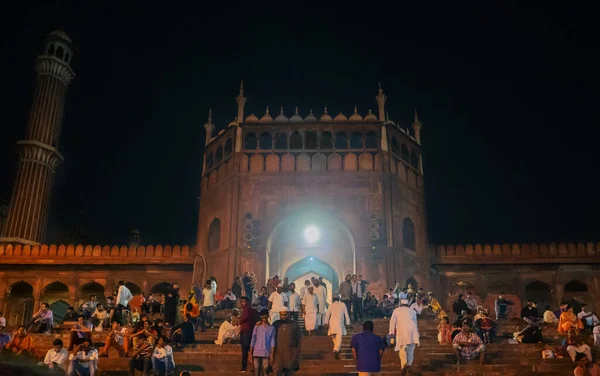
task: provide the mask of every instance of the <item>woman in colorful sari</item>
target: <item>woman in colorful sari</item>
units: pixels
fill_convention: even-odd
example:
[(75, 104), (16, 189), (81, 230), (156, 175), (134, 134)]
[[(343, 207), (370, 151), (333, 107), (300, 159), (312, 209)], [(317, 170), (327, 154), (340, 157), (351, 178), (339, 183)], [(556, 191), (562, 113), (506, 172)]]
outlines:
[(558, 330), (559, 333), (568, 333), (571, 328), (576, 328), (574, 329), (580, 330), (584, 328), (583, 323), (579, 320), (577, 316), (573, 311), (573, 307), (568, 304), (566, 311), (561, 314), (559, 319)]

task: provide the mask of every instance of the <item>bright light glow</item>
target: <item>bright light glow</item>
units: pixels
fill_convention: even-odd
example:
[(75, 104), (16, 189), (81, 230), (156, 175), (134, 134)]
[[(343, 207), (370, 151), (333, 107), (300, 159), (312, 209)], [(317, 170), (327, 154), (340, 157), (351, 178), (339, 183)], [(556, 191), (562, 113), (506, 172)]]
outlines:
[(312, 257), (310, 257), (311, 262), (313, 260), (315, 259)]
[(320, 236), (320, 234), (318, 230), (315, 226), (310, 226), (305, 229), (304, 234), (305, 237), (308, 242), (313, 243), (319, 240)]

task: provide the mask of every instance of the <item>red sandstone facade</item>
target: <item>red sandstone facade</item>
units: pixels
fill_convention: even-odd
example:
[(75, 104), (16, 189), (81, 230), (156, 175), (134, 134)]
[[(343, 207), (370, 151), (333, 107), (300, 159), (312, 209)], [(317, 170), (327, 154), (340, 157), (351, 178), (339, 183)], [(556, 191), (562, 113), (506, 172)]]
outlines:
[[(49, 34), (43, 55), (38, 58), (38, 83), (28, 127), (27, 140), (18, 142), (21, 154), (15, 187), (0, 243), (0, 307), (11, 326), (28, 321), (34, 308), (43, 300), (57, 307), (68, 305), (78, 306), (95, 293), (100, 299), (111, 294), (119, 280), (125, 280), (134, 294), (162, 290), (167, 283), (178, 281), (184, 289), (194, 281), (216, 276), (221, 292), (238, 276), (247, 271), (256, 273), (261, 283), (274, 274), (301, 281), (311, 275), (322, 275), (333, 291), (346, 273), (358, 273), (371, 281), (370, 290), (379, 293), (396, 282), (417, 284), (447, 297), (449, 305), (455, 294), (469, 290), (490, 306), (499, 292), (504, 291), (516, 301), (515, 313), (522, 299), (533, 297), (542, 304), (574, 299), (597, 306), (600, 289), (600, 244), (480, 245), (430, 247), (427, 242), (420, 132), (421, 124), (416, 116), (410, 132), (387, 120), (385, 107), (386, 99), (381, 88), (376, 96), (377, 116), (373, 113), (329, 116), (326, 109), (318, 116), (311, 111), (301, 117), (298, 110), (288, 118), (282, 110), (273, 118), (268, 111), (261, 117), (244, 115), (246, 99), (242, 87), (237, 97), (238, 111), (236, 120), (214, 137), (212, 118), (204, 125), (207, 131), (197, 243), (196, 247), (146, 246), (40, 245), (44, 237), (54, 170), (62, 158), (57, 150), (66, 88), (74, 76), (69, 64), (73, 51), (69, 38), (62, 31)], [(309, 225), (319, 230), (320, 238), (310, 243), (303, 232)]]

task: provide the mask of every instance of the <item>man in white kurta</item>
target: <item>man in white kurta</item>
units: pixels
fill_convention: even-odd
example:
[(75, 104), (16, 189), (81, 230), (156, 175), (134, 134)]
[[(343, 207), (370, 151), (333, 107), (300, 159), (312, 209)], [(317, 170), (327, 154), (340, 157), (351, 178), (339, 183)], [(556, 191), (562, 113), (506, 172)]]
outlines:
[(286, 306), (287, 300), (287, 295), (282, 292), (282, 285), (278, 285), (276, 292), (275, 290), (268, 299), (269, 303), (270, 322), (271, 324), (280, 319), (279, 314), (280, 308)]
[(317, 297), (318, 301), (317, 326), (317, 327), (321, 327), (323, 324), (323, 319), (326, 313), (326, 305), (327, 293), (325, 288), (320, 283), (318, 279), (313, 279), (314, 289), (314, 293)]
[(335, 358), (339, 360), (339, 352), (341, 347), (343, 335), (347, 335), (345, 324), (350, 324), (350, 318), (345, 304), (340, 302), (340, 298), (337, 294), (332, 297), (333, 303), (329, 308), (324, 319), (324, 323), (329, 326), (328, 331), (328, 335), (331, 336), (334, 344), (333, 350)]
[(399, 351), (399, 355), (403, 372), (411, 367), (414, 357), (414, 351), (416, 346), (420, 344), (420, 337), (417, 325), (417, 312), (409, 307), (407, 299), (401, 299), (399, 307), (395, 309), (391, 317), (389, 325), (389, 336), (394, 339), (395, 351)]
[(304, 317), (305, 328), (310, 336), (316, 328), (317, 321), (318, 303), (318, 299), (314, 292), (314, 286), (309, 286), (305, 295), (302, 301), (302, 305)]

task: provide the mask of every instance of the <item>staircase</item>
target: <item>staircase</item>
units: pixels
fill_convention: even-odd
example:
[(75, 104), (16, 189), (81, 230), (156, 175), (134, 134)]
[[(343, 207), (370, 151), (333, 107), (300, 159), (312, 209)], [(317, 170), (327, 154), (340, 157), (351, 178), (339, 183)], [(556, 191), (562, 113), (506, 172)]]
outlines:
[[(419, 328), (421, 335), (421, 346), (416, 349), (412, 375), (429, 376), (474, 376), (485, 375), (490, 376), (569, 375), (573, 373), (574, 366), (569, 358), (545, 360), (541, 359), (542, 344), (509, 344), (508, 340), (515, 330), (515, 325), (520, 322), (503, 321), (499, 323), (496, 343), (488, 345), (486, 365), (479, 365), (477, 360), (469, 361), (464, 364), (456, 365), (453, 349), (448, 345), (442, 346), (437, 343), (437, 321), (432, 319), (419, 320)], [(228, 375), (237, 374), (240, 367), (241, 349), (238, 342), (221, 346), (214, 345), (218, 329), (209, 329), (196, 334), (197, 343), (175, 352), (175, 361), (177, 365), (177, 374), (184, 369), (198, 375)], [(324, 331), (313, 336), (303, 338), (301, 369), (294, 375), (303, 376), (315, 376), (319, 375), (336, 376), (357, 374), (349, 346), (352, 335), (363, 330), (359, 324), (348, 328), (348, 334), (343, 340), (340, 360), (335, 360), (332, 351), (333, 344)], [(122, 376), (127, 375), (129, 358), (118, 358), (117, 353), (111, 353), (109, 358), (100, 358), (99, 365), (100, 375)], [(381, 375), (399, 375), (401, 370), (398, 353), (389, 348), (383, 356)], [(68, 334), (44, 335), (35, 334), (37, 356), (43, 356), (55, 338), (60, 337), (68, 344)], [(555, 329), (548, 329), (544, 334), (545, 342), (557, 347), (563, 337), (557, 334)], [(375, 333), (384, 337), (388, 329), (388, 320), (375, 319)], [(98, 347), (104, 340), (106, 333), (94, 334), (93, 337)], [(218, 310), (216, 325), (226, 317), (227, 312)]]

